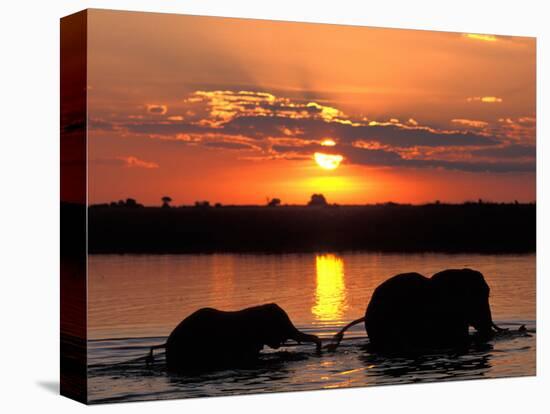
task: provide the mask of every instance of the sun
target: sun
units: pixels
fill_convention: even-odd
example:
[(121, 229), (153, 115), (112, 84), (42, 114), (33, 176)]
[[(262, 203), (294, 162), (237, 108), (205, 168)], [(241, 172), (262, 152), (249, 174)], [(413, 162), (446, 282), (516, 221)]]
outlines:
[(314, 155), (314, 159), (319, 166), (324, 169), (329, 170), (334, 170), (339, 166), (343, 159), (343, 155), (333, 154), (328, 154), (317, 152)]

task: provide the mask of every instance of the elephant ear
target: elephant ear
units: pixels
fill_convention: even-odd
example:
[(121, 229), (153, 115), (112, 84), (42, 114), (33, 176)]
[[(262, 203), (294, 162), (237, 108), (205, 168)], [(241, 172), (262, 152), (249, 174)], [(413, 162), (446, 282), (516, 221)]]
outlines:
[(287, 314), (281, 307), (274, 303), (270, 303), (258, 307), (254, 316), (253, 329), (255, 333), (254, 335), (258, 341), (262, 343), (262, 345), (266, 344), (272, 347), (276, 345), (279, 346), (288, 339), (292, 337), (294, 327)]
[(471, 300), (473, 292), (472, 289), (472, 271), (468, 269), (447, 269), (433, 275), (430, 280), (435, 306), (439, 311), (445, 313), (447, 318), (465, 318), (468, 304)]
[(276, 304), (270, 304), (273, 306), (271, 308), (273, 320), (273, 329), (285, 340), (291, 338), (293, 338), (297, 331), (286, 311)]
[[(480, 318), (479, 313), (488, 314), (491, 312), (485, 309), (488, 305), (489, 288), (483, 276), (480, 272), (470, 269), (448, 269), (433, 275), (431, 279), (435, 299), (437, 307), (445, 318), (462, 321), (466, 320), (470, 324), (476, 319)], [(480, 308), (484, 308), (482, 313)]]

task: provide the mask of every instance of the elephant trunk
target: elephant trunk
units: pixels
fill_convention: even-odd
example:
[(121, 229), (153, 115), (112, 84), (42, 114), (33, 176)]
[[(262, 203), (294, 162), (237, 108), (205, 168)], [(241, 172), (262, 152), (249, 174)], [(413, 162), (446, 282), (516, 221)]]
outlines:
[(498, 326), (493, 322), (492, 323), (492, 327), (498, 332), (506, 331), (507, 330), (506, 328), (502, 328)]
[(322, 345), (321, 339), (314, 335), (304, 333), (296, 329), (294, 333), (291, 337), (291, 338), (299, 343), (303, 342), (314, 343), (316, 344), (316, 348), (317, 352), (321, 352), (321, 343)]
[(492, 317), (492, 315), (489, 303), (487, 302), (488, 315), (490, 323), (490, 327), (488, 328), (491, 333), (493, 328), (496, 332), (501, 332), (509, 330), (506, 328), (502, 328), (496, 325), (493, 320)]
[(501, 328), (496, 325), (492, 319), (492, 315), (489, 303), (487, 302), (483, 307), (482, 315), (485, 315), (473, 325), (479, 333), (483, 335), (487, 335), (489, 336), (494, 333), (493, 329), (498, 332), (506, 330)]

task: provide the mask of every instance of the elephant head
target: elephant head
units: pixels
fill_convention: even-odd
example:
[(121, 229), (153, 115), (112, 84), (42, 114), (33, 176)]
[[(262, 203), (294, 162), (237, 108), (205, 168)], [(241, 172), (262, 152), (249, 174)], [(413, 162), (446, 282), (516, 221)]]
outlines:
[(464, 321), (470, 326), (474, 327), (481, 335), (491, 335), (493, 328), (500, 330), (493, 322), (489, 301), (489, 297), (490, 289), (483, 276), (480, 272), (470, 269), (449, 269), (435, 274), (431, 278), (432, 285), (435, 290), (435, 294), (441, 304), (440, 309), (447, 309), (450, 314), (444, 316)]
[(257, 332), (260, 337), (260, 341), (272, 348), (277, 349), (290, 338), (299, 343), (305, 342), (308, 343), (315, 343), (318, 351), (321, 349), (321, 341), (317, 336), (304, 333), (300, 331), (294, 326), (286, 312), (276, 304), (272, 303), (256, 307), (258, 317)]

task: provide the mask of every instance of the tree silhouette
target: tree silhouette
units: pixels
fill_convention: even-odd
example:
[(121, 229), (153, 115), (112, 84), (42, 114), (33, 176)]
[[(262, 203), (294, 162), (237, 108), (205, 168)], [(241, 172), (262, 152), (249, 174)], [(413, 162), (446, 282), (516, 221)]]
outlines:
[(163, 204), (162, 205), (163, 208), (170, 208), (170, 202), (172, 202), (172, 199), (168, 196), (163, 196), (162, 199), (161, 198)]
[(272, 198), (274, 199), (269, 200), (267, 204), (270, 207), (276, 207), (280, 205), (281, 204), (281, 200), (278, 198)]
[(313, 194), (311, 197), (310, 201), (308, 202), (308, 206), (327, 206), (328, 204), (323, 194)]
[(209, 208), (210, 206), (210, 202), (206, 200), (202, 201), (196, 201), (195, 203), (195, 207), (204, 208)]

